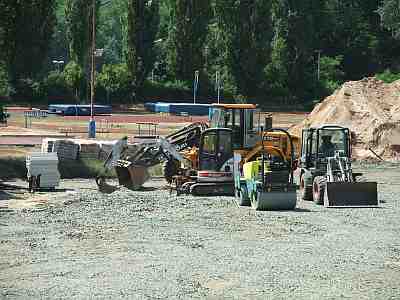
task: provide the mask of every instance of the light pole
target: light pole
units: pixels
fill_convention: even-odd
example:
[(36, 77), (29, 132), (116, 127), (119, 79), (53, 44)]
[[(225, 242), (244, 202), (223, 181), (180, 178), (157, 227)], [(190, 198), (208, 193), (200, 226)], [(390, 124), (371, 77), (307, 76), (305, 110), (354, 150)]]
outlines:
[(320, 62), (321, 54), (322, 50), (316, 50), (314, 51), (318, 53), (317, 66), (317, 79), (319, 82), (320, 78)]
[(220, 102), (220, 91), (221, 85), (220, 72), (218, 69), (215, 74), (215, 86), (217, 90), (217, 95), (218, 105)]
[(193, 103), (196, 104), (196, 98), (198, 86), (199, 80), (199, 72), (197, 69), (195, 72), (194, 84), (193, 97)]
[(96, 47), (95, 49), (96, 41), (96, 0), (92, 0), (92, 34), (91, 57), (91, 82), (90, 105), (90, 118), (88, 132), (88, 137), (91, 138), (95, 138), (96, 136), (96, 125), (94, 117), (94, 108), (95, 86), (95, 53)]
[(65, 64), (64, 63), (64, 61), (62, 60), (52, 60), (53, 61), (51, 62), (57, 66), (57, 69), (60, 73), (61, 71), (61, 65)]

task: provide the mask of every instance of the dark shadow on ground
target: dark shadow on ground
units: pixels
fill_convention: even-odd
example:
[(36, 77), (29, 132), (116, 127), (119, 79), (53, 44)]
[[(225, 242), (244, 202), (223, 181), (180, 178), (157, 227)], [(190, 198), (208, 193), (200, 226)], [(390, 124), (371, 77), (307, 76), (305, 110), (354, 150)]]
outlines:
[(154, 191), (159, 189), (156, 187), (142, 187), (136, 191)]
[(0, 191), (0, 201), (4, 200), (8, 200), (16, 198), (14, 197), (16, 196), (8, 192), (4, 191)]
[(313, 212), (311, 210), (302, 208), (296, 208), (295, 207), (294, 212)]

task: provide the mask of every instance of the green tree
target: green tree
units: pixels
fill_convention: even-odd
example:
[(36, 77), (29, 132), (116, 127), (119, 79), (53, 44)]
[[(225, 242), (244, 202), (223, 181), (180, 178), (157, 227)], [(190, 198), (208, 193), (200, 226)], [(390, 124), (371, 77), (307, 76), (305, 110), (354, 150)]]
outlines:
[[(90, 44), (92, 36), (92, 27), (93, 1), (85, 0), (66, 0), (65, 7), (65, 15), (67, 34), (67, 38), (69, 45), (70, 58), (77, 63), (83, 68), (87, 66), (89, 54)], [(100, 1), (96, 0), (96, 15), (98, 12)]]
[(271, 1), (263, 0), (242, 1), (232, 0), (216, 1), (215, 6), (218, 22), (221, 33), (220, 35), (226, 46), (224, 55), (224, 59), (233, 78), (239, 94), (243, 94), (245, 97), (255, 96), (262, 93), (260, 87), (265, 79), (264, 68), (270, 61), (272, 33), (271, 14)]
[(0, 4), (0, 53), (0, 58), (5, 64), (10, 73), (10, 79), (14, 81), (25, 78), (35, 78), (39, 74), (43, 67), (44, 62), (47, 57), (50, 41), (53, 33), (56, 20), (55, 11), (56, 0), (45, 1), (35, 0), (27, 0), (25, 1), (1, 1)]
[(4, 65), (5, 64), (0, 63), (0, 98), (3, 97), (7, 97), (10, 95), (10, 91), (11, 89), (9, 83), (8, 73)]
[(66, 84), (71, 88), (74, 94), (76, 103), (79, 103), (80, 93), (80, 88), (83, 82), (84, 76), (83, 70), (82, 69), (80, 65), (74, 61), (70, 61), (67, 65), (64, 70), (64, 76)]
[(206, 41), (208, 25), (211, 17), (211, 0), (194, 1), (196, 0), (177, 0), (175, 1), (170, 1), (170, 24), (169, 29), (170, 33), (168, 39), (169, 48), (168, 57), (169, 68), (172, 74), (176, 79), (184, 81), (191, 81), (196, 70), (202, 71), (205, 62), (204, 57), (204, 46)]
[(129, 85), (129, 77), (130, 75), (126, 64), (117, 64), (113, 65), (104, 65), (101, 73), (97, 77), (97, 83), (105, 89), (107, 93), (107, 103), (110, 103), (111, 98), (110, 97), (112, 94), (120, 90), (126, 89)]
[(18, 4), (14, 2), (10, 1), (0, 1), (0, 64), (3, 64), (3, 68), (6, 68), (6, 71), (9, 72), (12, 58), (15, 52), (16, 40), (15, 36), (16, 32), (16, 26), (17, 10)]
[(392, 31), (393, 35), (397, 36), (395, 37), (400, 37), (400, 4), (398, 0), (384, 0), (381, 7), (380, 6), (378, 11), (381, 17), (382, 22), (385, 27)]
[(99, 48), (104, 48), (105, 50), (103, 58), (106, 64), (118, 64), (122, 62), (125, 62), (127, 50), (127, 33), (128, 11), (128, 1), (124, 0), (114, 0), (102, 6), (99, 12), (97, 43)]
[(341, 65), (343, 60), (343, 56), (339, 56), (333, 57), (322, 56), (320, 60), (320, 79), (319, 83), (322, 89), (321, 94), (322, 97), (329, 95), (335, 91), (343, 82), (344, 73), (341, 68)]
[(133, 91), (132, 100), (136, 100), (141, 97), (142, 90), (145, 79), (153, 67), (155, 58), (154, 42), (159, 28), (159, 0), (129, 0), (128, 15), (128, 43), (127, 62), (129, 71), (131, 75), (131, 80)]

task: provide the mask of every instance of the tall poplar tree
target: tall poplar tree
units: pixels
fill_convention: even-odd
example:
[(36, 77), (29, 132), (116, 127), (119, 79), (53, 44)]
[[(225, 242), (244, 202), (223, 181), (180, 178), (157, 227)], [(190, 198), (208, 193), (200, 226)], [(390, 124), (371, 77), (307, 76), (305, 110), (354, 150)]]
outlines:
[(16, 23), (18, 3), (7, 1), (0, 1), (0, 63), (9, 71), (11, 60), (15, 52), (16, 40)]
[(142, 89), (145, 79), (153, 67), (155, 58), (154, 43), (159, 27), (159, 0), (129, 0), (128, 13), (128, 38), (127, 63), (130, 74), (133, 91), (132, 100), (136, 100), (141, 98)]
[(261, 92), (261, 86), (265, 79), (264, 68), (270, 62), (271, 46), (271, 41), (273, 34), (271, 19), (271, 1), (267, 0), (218, 0), (215, 5), (219, 27), (222, 32), (221, 37), (225, 39), (226, 49), (225, 54), (226, 63), (233, 77), (239, 93), (249, 97), (255, 96)]
[(379, 9), (379, 13), (381, 17), (382, 23), (385, 27), (392, 31), (393, 35), (394, 35), (398, 38), (400, 38), (400, 4), (398, 0), (384, 0), (380, 8)]
[(204, 56), (204, 48), (208, 30), (208, 26), (211, 16), (211, 0), (170, 0), (171, 14), (170, 34), (168, 40), (169, 45), (168, 62), (170, 71), (175, 78), (179, 80), (188, 81), (192, 80), (194, 72), (197, 70), (201, 71), (205, 63)]
[(65, 13), (67, 34), (67, 38), (69, 45), (69, 55), (71, 60), (78, 64), (81, 68), (85, 68), (87, 64), (92, 31), (91, 24), (92, 1), (86, 0), (66, 0), (65, 7)]
[(6, 66), (10, 73), (11, 81), (23, 78), (35, 78), (41, 70), (48, 53), (50, 41), (53, 33), (56, 20), (55, 12), (56, 0), (43, 1), (37, 0), (27, 0), (25, 1), (0, 1), (0, 58)]

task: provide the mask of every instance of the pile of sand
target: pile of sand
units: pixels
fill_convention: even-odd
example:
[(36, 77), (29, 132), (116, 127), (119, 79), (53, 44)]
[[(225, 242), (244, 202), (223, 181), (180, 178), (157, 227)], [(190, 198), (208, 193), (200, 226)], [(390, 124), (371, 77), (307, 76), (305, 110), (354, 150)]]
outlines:
[(326, 98), (323, 102), (319, 103), (303, 122), (291, 129), (291, 133), (300, 134), (302, 129), (306, 126), (318, 126), (322, 124), (334, 124), (349, 127), (351, 131), (355, 133), (356, 139), (352, 141), (354, 145), (353, 152), (353, 157), (357, 159), (366, 159), (375, 157), (369, 149), (371, 149), (379, 155), (385, 158), (399, 158), (400, 152), (400, 80), (389, 84), (387, 84), (375, 78), (366, 78), (359, 81), (347, 82), (332, 95)]

